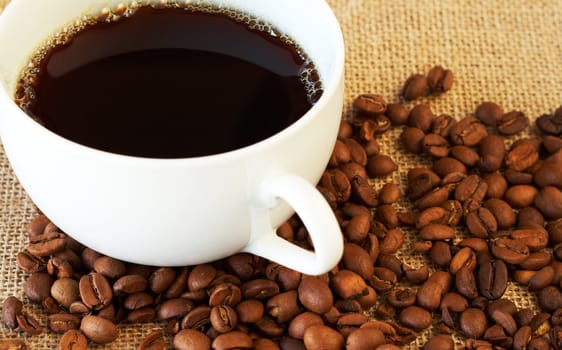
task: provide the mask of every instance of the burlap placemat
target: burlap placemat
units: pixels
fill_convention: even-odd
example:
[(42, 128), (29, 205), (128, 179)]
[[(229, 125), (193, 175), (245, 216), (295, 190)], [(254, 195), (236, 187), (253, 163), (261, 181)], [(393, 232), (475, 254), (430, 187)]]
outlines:
[[(453, 90), (439, 97), (427, 99), (436, 113), (447, 113), (460, 118), (472, 112), (477, 104), (485, 100), (492, 100), (503, 106), (505, 110), (517, 109), (523, 111), (533, 119), (543, 113), (551, 112), (562, 103), (562, 1), (517, 1), (499, 0), (495, 1), (411, 0), (390, 1), (378, 0), (329, 0), (343, 28), (347, 49), (345, 104), (349, 106), (354, 96), (367, 92), (379, 93), (394, 103), (402, 83), (413, 72), (426, 72), (435, 64), (440, 64), (455, 71), (456, 80)], [(0, 148), (0, 301), (12, 294), (23, 299), (23, 283), (26, 276), (17, 267), (15, 256), (26, 244), (25, 225), (35, 213), (35, 208), (15, 178), (4, 154)], [(399, 129), (386, 134), (381, 141), (382, 151), (392, 156), (400, 167), (388, 180), (405, 187), (405, 175), (410, 167), (423, 163), (423, 159), (404, 153), (398, 141)], [(121, 327), (121, 335), (115, 343), (97, 349), (135, 349), (143, 336), (159, 324), (147, 324)], [(46, 333), (26, 339), (31, 349), (53, 349), (58, 347), (58, 336)], [(535, 307), (533, 296), (524, 289), (511, 285), (506, 295), (519, 305)], [(413, 267), (427, 262), (421, 256), (410, 255), (407, 242), (398, 256)], [(21, 338), (22, 334), (10, 331), (0, 325), (0, 338)], [(407, 348), (420, 348), (431, 331), (426, 332)], [(38, 316), (44, 325), (46, 321), (39, 308), (31, 307), (30, 312)], [(7, 4), (8, 0), (0, 0), (0, 10)], [(460, 348), (460, 338), (456, 339)]]

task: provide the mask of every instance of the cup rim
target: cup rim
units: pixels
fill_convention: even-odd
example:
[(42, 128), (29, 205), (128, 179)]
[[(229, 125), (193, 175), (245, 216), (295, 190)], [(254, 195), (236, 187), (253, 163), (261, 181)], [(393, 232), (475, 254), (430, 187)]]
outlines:
[[(339, 23), (333, 11), (325, 1), (321, 0), (318, 4), (325, 7), (327, 16), (326, 20), (334, 30), (334, 36), (330, 44), (334, 46), (333, 55), (333, 62), (329, 75), (329, 80), (321, 80), (323, 85), (323, 92), (320, 98), (296, 121), (282, 130), (264, 139), (250, 145), (225, 152), (195, 157), (165, 158), (135, 156), (111, 152), (84, 145), (66, 138), (48, 129), (32, 118), (19, 107), (2, 84), (0, 91), (0, 98), (9, 101), (5, 106), (10, 109), (7, 114), (16, 114), (20, 117), (24, 117), (24, 121), (31, 128), (63, 146), (73, 148), (75, 152), (80, 152), (92, 157), (112, 159), (140, 164), (160, 166), (179, 165), (185, 163), (192, 165), (198, 163), (221, 162), (237, 159), (250, 153), (254, 153), (275, 143), (293, 134), (310, 122), (314, 115), (321, 112), (338, 91), (338, 87), (344, 75), (344, 65), (345, 51), (343, 34)], [(5, 10), (9, 11), (10, 3)]]

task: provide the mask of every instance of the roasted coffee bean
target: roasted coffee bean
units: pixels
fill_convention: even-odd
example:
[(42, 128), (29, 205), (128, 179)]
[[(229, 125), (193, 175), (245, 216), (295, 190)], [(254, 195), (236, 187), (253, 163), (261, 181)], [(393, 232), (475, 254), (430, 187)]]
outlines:
[(330, 283), (332, 288), (337, 295), (344, 299), (348, 299), (355, 298), (362, 295), (366, 295), (368, 293), (367, 286), (363, 278), (359, 275), (349, 270), (339, 270), (331, 279)]
[(517, 145), (511, 148), (508, 152), (505, 157), (505, 164), (507, 168), (516, 171), (522, 171), (526, 170), (530, 168), (537, 162), (539, 156), (536, 148), (532, 144), (528, 142), (524, 142)]
[[(208, 303), (209, 306), (225, 305), (236, 306), (240, 302), (243, 297), (241, 287), (239, 287), (235, 284), (230, 282), (224, 282), (218, 284), (213, 287), (210, 287)], [(255, 290), (251, 291), (250, 289), (257, 286), (246, 286), (248, 293), (261, 293)], [(265, 289), (262, 293), (269, 293)], [(275, 293), (275, 287), (270, 288), (274, 288), (272, 293)], [(276, 284), (274, 281), (272, 285)]]
[[(365, 167), (359, 164), (354, 162), (350, 162), (340, 167), (341, 172), (349, 179), (349, 181), (355, 177), (359, 177), (364, 179), (368, 179), (368, 176)], [(331, 191), (334, 189), (325, 189), (331, 192), (335, 197), (336, 195), (336, 201), (337, 199), (337, 194)], [(345, 201), (344, 203), (341, 204), (345, 204)]]
[(50, 291), (51, 297), (59, 303), (59, 304), (68, 309), (73, 302), (80, 300), (79, 283), (75, 280), (71, 278), (60, 278), (55, 280), (51, 287)]
[(504, 229), (508, 229), (514, 226), (516, 222), (516, 214), (508, 203), (500, 199), (495, 198), (491, 198), (484, 202), (484, 207), (492, 213), (496, 219), (498, 225), (498, 229), (502, 230)]
[(156, 318), (156, 311), (153, 307), (149, 306), (144, 306), (146, 307), (139, 308), (132, 311), (127, 314), (127, 321), (134, 323), (151, 322), (155, 320)]
[(72, 277), (74, 273), (72, 265), (69, 262), (58, 257), (53, 256), (48, 260), (47, 265), (47, 272), (51, 275), (55, 276), (59, 278), (68, 278)]
[(562, 171), (560, 170), (562, 167), (562, 160), (557, 160), (556, 157), (562, 157), (562, 150), (560, 150), (545, 160), (540, 165), (533, 173), (534, 177), (534, 181), (539, 187), (550, 186), (554, 186), (560, 188), (562, 187)]
[(553, 186), (546, 186), (541, 188), (534, 198), (534, 204), (541, 212), (546, 218), (557, 220), (556, 219), (562, 218), (562, 192), (557, 188)]
[(501, 137), (496, 135), (487, 135), (481, 142), (479, 148), (479, 153), (481, 157), (478, 162), (478, 167), (483, 171), (489, 172), (493, 172), (499, 170), (503, 163), (506, 152), (505, 140)]
[(388, 103), (385, 114), (390, 120), (393, 125), (401, 125), (406, 124), (408, 117), (408, 111), (404, 105), (399, 103)]
[(416, 228), (420, 229), (427, 225), (432, 223), (441, 224), (447, 224), (446, 220), (448, 216), (448, 212), (443, 208), (439, 206), (435, 207), (431, 207), (426, 209), (421, 212), (417, 218), (416, 223)]
[(548, 243), (548, 234), (546, 230), (542, 227), (534, 227), (532, 228), (520, 228), (512, 231), (510, 235), (511, 238), (520, 242), (528, 247), (530, 251), (537, 251), (542, 249), (546, 247)]
[(392, 204), (397, 202), (400, 198), (400, 189), (396, 184), (390, 183), (386, 183), (381, 189), (379, 193), (379, 200), (380, 204)]
[(550, 350), (550, 347), (549, 340), (544, 337), (533, 337), (529, 343), (527, 347), (528, 350)]
[(66, 244), (66, 237), (63, 233), (57, 232), (48, 232), (35, 236), (31, 237), (28, 245), (27, 250), (32, 254), (37, 256), (42, 257), (48, 256), (53, 254), (64, 249)]
[(428, 133), (430, 130), (435, 116), (431, 110), (430, 105), (423, 103), (417, 105), (413, 107), (409, 114), (408, 119), (408, 126), (418, 128), (424, 132), (424, 133)]
[(445, 187), (437, 187), (432, 190), (421, 197), (414, 202), (414, 206), (420, 210), (426, 209), (427, 208), (439, 206), (445, 202), (448, 198), (450, 193), (449, 188)]
[(340, 316), (336, 322), (336, 329), (346, 338), (353, 332), (358, 329), (359, 329), (361, 325), (368, 321), (368, 317), (366, 316), (361, 312), (351, 312), (345, 313)]
[(459, 269), (455, 275), (455, 285), (458, 292), (466, 298), (473, 299), (477, 297), (478, 293), (476, 281), (474, 273), (472, 272), (468, 266), (464, 266), (460, 269)]
[(405, 241), (405, 237), (402, 231), (397, 229), (390, 229), (382, 239), (379, 246), (380, 250), (380, 253), (385, 254), (392, 254), (398, 251), (401, 247)]
[(413, 100), (426, 95), (429, 89), (427, 77), (421, 74), (412, 74), (406, 81), (402, 90), (402, 95), (404, 99), (408, 101)]
[(480, 157), (476, 151), (469, 147), (461, 145), (454, 145), (450, 150), (450, 156), (458, 160), (468, 167), (474, 167), (477, 163)]
[(351, 156), (350, 151), (346, 144), (339, 140), (337, 140), (332, 151), (329, 161), (328, 166), (333, 167), (337, 167), (340, 165), (347, 163), (351, 160)]
[(238, 324), (238, 320), (236, 312), (233, 308), (227, 305), (220, 305), (212, 308), (209, 317), (211, 324), (214, 329), (220, 333), (226, 333), (231, 331), (236, 328)]
[(440, 267), (447, 267), (450, 263), (452, 258), (452, 254), (451, 249), (448, 243), (441, 241), (437, 241), (432, 243), (433, 244), (429, 252), (429, 256), (432, 262), (436, 265)]
[(124, 307), (129, 310), (134, 310), (149, 306), (154, 304), (154, 298), (152, 294), (144, 292), (138, 292), (129, 295), (124, 299), (123, 304)]
[(468, 248), (463, 248), (456, 252), (456, 253), (453, 257), (450, 262), (449, 270), (453, 275), (462, 268), (466, 266), (470, 271), (474, 271), (476, 264), (476, 256), (472, 250), (472, 249)]
[(392, 205), (386, 204), (382, 204), (384, 205), (380, 205), (376, 208), (375, 215), (375, 219), (385, 226), (386, 228), (390, 229), (394, 229), (398, 224), (398, 220), (396, 210)]
[(38, 272), (42, 272), (46, 270), (46, 261), (42, 258), (34, 255), (30, 253), (26, 250), (18, 253), (16, 257), (17, 262), (19, 267), (24, 271), (32, 274)]
[(499, 105), (493, 102), (484, 102), (477, 106), (475, 113), (475, 116), (483, 123), (488, 126), (496, 126), (498, 120), (504, 115), (503, 110)]
[(439, 306), (441, 302), (441, 298), (444, 292), (442, 287), (439, 283), (432, 281), (428, 280), (418, 289), (417, 296), (417, 304), (422, 307), (429, 310), (436, 310)]
[(488, 134), (486, 128), (477, 118), (473, 116), (469, 116), (462, 119), (451, 129), (450, 136), (452, 143), (459, 145), (464, 145), (470, 147), (475, 146), (481, 142)]
[(472, 175), (465, 177), (457, 187), (455, 191), (455, 199), (461, 202), (466, 211), (471, 211), (476, 210), (480, 205), (481, 202), (484, 198), (487, 192), (487, 183), (482, 180), (478, 175)]
[(346, 339), (346, 349), (351, 350), (374, 349), (381, 345), (385, 343), (385, 337), (383, 333), (379, 330), (375, 328), (371, 327), (367, 327), (354, 330), (354, 331), (349, 334)]
[(397, 170), (397, 166), (394, 162), (389, 156), (379, 154), (369, 158), (366, 168), (367, 172), (370, 177), (384, 177)]
[(353, 107), (356, 115), (365, 117), (369, 117), (377, 115), (384, 114), (387, 108), (387, 104), (385, 100), (382, 96), (374, 94), (361, 94), (354, 99), (353, 103)]
[(88, 347), (88, 340), (84, 334), (80, 330), (76, 329), (70, 329), (62, 335), (59, 345), (60, 350), (86, 350)]
[(407, 327), (417, 330), (427, 329), (431, 324), (432, 319), (430, 313), (426, 310), (420, 307), (416, 306), (409, 306), (402, 310), (399, 315), (399, 321)]
[(538, 117), (535, 122), (538, 128), (545, 134), (558, 135), (562, 133), (562, 113), (560, 113), (560, 107), (554, 114), (545, 114)]
[(161, 293), (168, 289), (174, 281), (176, 276), (176, 273), (174, 269), (169, 267), (162, 267), (157, 269), (150, 275), (148, 279), (148, 283), (149, 289), (153, 292), (157, 294)]
[(162, 350), (166, 349), (165, 334), (163, 331), (153, 331), (144, 338), (138, 346), (138, 350)]
[(336, 195), (336, 199), (338, 203), (342, 203), (348, 201), (351, 195), (351, 186), (349, 178), (342, 171), (335, 169), (331, 170), (325, 171), (321, 179), (321, 184), (327, 189)]
[(411, 200), (416, 200), (423, 196), (441, 183), (441, 178), (433, 171), (429, 169), (425, 168), (411, 168), (408, 173), (408, 195)]
[(425, 135), (421, 142), (422, 148), (427, 154), (435, 158), (440, 158), (448, 156), (450, 151), (450, 146), (447, 140), (443, 137), (437, 134), (430, 133), (430, 134)]
[(376, 140), (376, 136), (375, 134), (377, 130), (377, 126), (375, 122), (372, 120), (365, 119), (367, 120), (363, 120), (357, 121), (359, 123), (355, 125), (359, 128), (358, 134), (358, 138), (361, 143), (365, 144)]
[(206, 289), (211, 283), (215, 279), (217, 271), (215, 267), (209, 264), (202, 264), (194, 267), (189, 275), (188, 280), (188, 287), (190, 291), (195, 292), (202, 289)]
[(33, 218), (26, 226), (26, 230), (30, 237), (32, 237), (40, 235), (44, 233), (45, 228), (50, 222), (50, 221), (45, 215), (41, 214), (39, 214), (39, 215)]
[(532, 332), (530, 327), (528, 326), (523, 326), (517, 330), (513, 337), (513, 349), (516, 350), (523, 350), (527, 349), (527, 347), (531, 340)]
[(541, 308), (546, 311), (551, 312), (557, 309), (562, 307), (562, 293), (560, 287), (552, 286), (547, 286), (538, 292), (538, 301)]
[(482, 238), (486, 238), (497, 231), (497, 222), (494, 216), (489, 210), (484, 207), (480, 207), (475, 210), (468, 213), (465, 219), (466, 226), (471, 234), (477, 237)]
[[(204, 332), (209, 328), (210, 324), (210, 318), (211, 308), (206, 305), (200, 305), (195, 307), (184, 316), (181, 321), (181, 329), (195, 329)], [(244, 319), (248, 319), (248, 313), (253, 312), (257, 314), (252, 318), (252, 322), (255, 322), (263, 316), (263, 305), (260, 301), (252, 300), (254, 302), (247, 305), (257, 308), (254, 310), (245, 310), (243, 313), (237, 312), (237, 315), (239, 319), (244, 315)], [(237, 304), (237, 311), (239, 306), (241, 304)], [(242, 322), (251, 322), (249, 321), (245, 321), (239, 320)]]
[(386, 292), (392, 289), (396, 284), (398, 279), (395, 273), (391, 270), (387, 268), (376, 266), (374, 270), (373, 276), (370, 278), (369, 283), (376, 291), (381, 292)]
[(484, 333), (487, 327), (487, 321), (486, 316), (483, 311), (473, 308), (469, 308), (461, 313), (459, 320), (460, 327), (464, 334), (469, 337), (474, 338), (480, 338)]
[(79, 287), (80, 296), (85, 305), (92, 309), (99, 310), (108, 305), (112, 302), (113, 296), (112, 290), (105, 276), (98, 273), (91, 273), (80, 278)]
[(348, 120), (343, 119), (340, 121), (340, 125), (338, 131), (338, 137), (336, 137), (340, 140), (344, 140), (349, 138), (353, 136), (353, 128), (351, 124)]
[(420, 230), (419, 235), (420, 238), (426, 240), (442, 240), (453, 239), (455, 236), (455, 231), (450, 227), (445, 225), (439, 224), (433, 224), (433, 223), (425, 226)]
[[(185, 329), (180, 331), (174, 336), (173, 341), (174, 349), (183, 350), (206, 350), (211, 349), (211, 339), (203, 333), (199, 331), (191, 329)], [(230, 349), (232, 348), (227, 346), (229, 341), (234, 342), (234, 346), (241, 345), (241, 348), (249, 348), (252, 346), (247, 346), (251, 341), (248, 336), (245, 337), (240, 334), (246, 334), (237, 331), (234, 335), (226, 339), (222, 338), (215, 344), (219, 347), (212, 347), (215, 349)], [(245, 341), (240, 342), (240, 338)]]
[(502, 198), (504, 195), (508, 187), (508, 184), (504, 176), (499, 173), (492, 173), (484, 176), (483, 181), (487, 183), (488, 187), (486, 195), (489, 198)]
[(254, 279), (246, 282), (241, 285), (240, 290), (244, 299), (251, 299), (253, 298), (258, 299), (266, 299), (271, 297), (279, 293), (279, 287), (277, 283), (273, 281), (266, 279)]
[(420, 129), (416, 127), (407, 127), (403, 129), (403, 130), (400, 136), (401, 141), (403, 146), (409, 152), (417, 154), (421, 153), (423, 149), (422, 143), (424, 136), (425, 138), (425, 133)]
[(96, 272), (100, 273), (109, 279), (114, 280), (122, 276), (126, 273), (126, 268), (125, 264), (121, 261), (107, 256), (103, 256), (95, 260), (93, 268)]
[(463, 214), (463, 209), (462, 205), (459, 201), (455, 200), (449, 200), (444, 202), (441, 206), (443, 208), (447, 211), (447, 217), (445, 222), (448, 226), (452, 227), (456, 227), (459, 223), (462, 218)]
[(429, 89), (431, 94), (440, 94), (449, 91), (452, 87), (454, 79), (454, 76), (452, 71), (448, 69), (445, 69), (441, 66), (437, 65), (432, 68), (428, 73), (427, 78)]
[(529, 280), (528, 286), (529, 290), (534, 291), (541, 290), (549, 285), (553, 282), (555, 271), (551, 266), (546, 266), (539, 270), (538, 270), (536, 274)]
[(526, 185), (518, 185), (510, 187), (506, 192), (504, 196), (504, 200), (514, 208), (518, 209), (528, 207), (532, 205), (535, 198), (538, 192), (534, 186)]
[(53, 332), (62, 334), (72, 329), (78, 329), (80, 325), (80, 318), (74, 315), (70, 314), (62, 313), (52, 314), (48, 316), (47, 320), (48, 328)]
[(22, 314), (23, 304), (19, 299), (14, 296), (8, 296), (4, 301), (2, 307), (2, 317), (4, 325), (8, 328), (13, 330), (18, 326), (16, 318), (18, 315)]
[(423, 349), (426, 350), (453, 350), (454, 348), (454, 343), (451, 337), (446, 335), (440, 335), (434, 336), (428, 340)]
[(31, 335), (38, 335), (42, 333), (42, 328), (39, 322), (33, 317), (24, 313), (16, 314), (16, 321), (18, 326), (22, 331), (27, 333)]
[(267, 301), (266, 306), (266, 310), (269, 315), (276, 319), (278, 323), (283, 323), (288, 321), (295, 317), (298, 313), (300, 308), (298, 304), (298, 298), (297, 291), (292, 290), (290, 291), (283, 292), (272, 297)]
[(456, 159), (449, 157), (443, 157), (433, 163), (432, 168), (431, 168), (436, 174), (442, 178), (449, 174), (454, 173), (459, 173), (466, 174), (467, 170), (465, 165)]
[(390, 304), (395, 307), (399, 308), (403, 308), (409, 306), (414, 305), (416, 301), (416, 293), (413, 289), (407, 288), (393, 288), (387, 293), (387, 298)]
[(454, 327), (454, 322), (452, 317), (451, 312), (457, 313), (462, 312), (467, 309), (469, 305), (467, 301), (464, 297), (459, 294), (454, 292), (450, 292), (443, 295), (439, 306), (441, 310), (443, 321), (449, 326)]
[(429, 268), (426, 266), (422, 266), (419, 268), (412, 268), (404, 265), (403, 267), (404, 275), (408, 282), (409, 282), (416, 285), (421, 284), (425, 282), (429, 276)]
[(337, 350), (343, 348), (344, 344), (344, 337), (338, 332), (331, 328), (327, 326), (321, 325), (312, 325), (305, 330), (303, 338), (304, 344), (307, 349), (314, 349)]
[(119, 332), (115, 324), (108, 320), (98, 316), (89, 315), (82, 318), (80, 326), (80, 330), (92, 341), (98, 344), (106, 344), (111, 342), (118, 338)]
[(345, 235), (348, 240), (355, 243), (358, 243), (364, 240), (367, 236), (369, 232), (370, 228), (370, 215), (364, 214), (360, 214), (353, 217), (349, 222), (345, 228)]
[(491, 246), (491, 250), (494, 256), (510, 264), (518, 264), (524, 261), (528, 257), (529, 253), (529, 248), (523, 243), (519, 241), (511, 239), (505, 238), (498, 238), (493, 241)]
[(499, 132), (504, 135), (512, 135), (520, 132), (526, 129), (529, 125), (529, 119), (523, 112), (517, 111), (511, 111), (501, 116), (497, 121), (496, 127)]
[(534, 270), (538, 270), (544, 267), (550, 263), (552, 259), (552, 257), (550, 253), (543, 251), (536, 252), (530, 253), (529, 257), (526, 260), (519, 264), (519, 268), (520, 267), (524, 269)]
[(514, 302), (510, 300), (505, 298), (501, 298), (501, 299), (491, 301), (487, 306), (486, 308), (486, 312), (490, 315), (496, 310), (501, 310), (511, 315), (515, 315), (517, 311), (517, 307)]
[(52, 277), (48, 274), (44, 272), (38, 272), (30, 275), (27, 279), (24, 286), (24, 292), (27, 298), (32, 302), (37, 304), (42, 302), (43, 300), (51, 295), (50, 293), (51, 287), (54, 281)]
[(548, 135), (543, 137), (543, 145), (545, 149), (548, 153), (555, 153), (561, 149), (562, 149), (562, 138), (554, 136)]
[(174, 299), (170, 299), (165, 301), (160, 304), (157, 310), (157, 318), (160, 320), (166, 320), (172, 318), (180, 318), (184, 316), (193, 309), (194, 303), (188, 299), (180, 298), (176, 298)]
[(309, 327), (315, 325), (324, 325), (323, 319), (317, 314), (309, 311), (305, 311), (294, 318), (290, 322), (288, 328), (288, 335), (294, 338), (299, 339), (303, 339), (305, 330)]
[(360, 275), (364, 279), (368, 279), (372, 276), (373, 272), (374, 265), (374, 261), (369, 255), (367, 251), (362, 248), (358, 245), (353, 243), (344, 243), (344, 252), (342, 258), (342, 262), (344, 267)]
[(264, 317), (257, 321), (254, 325), (257, 331), (267, 337), (272, 338), (276, 338), (284, 334), (285, 330), (285, 326), (278, 323), (272, 319), (268, 317)]
[[(349, 138), (342, 141), (349, 150), (350, 157), (350, 161), (358, 164), (364, 167), (367, 163), (368, 157), (364, 147), (360, 143), (353, 139)], [(338, 163), (343, 164), (341, 161)]]
[(374, 207), (378, 205), (377, 197), (377, 193), (373, 186), (369, 182), (367, 178), (355, 175), (350, 180), (352, 194), (352, 198), (358, 202), (362, 204), (370, 207)]
[(450, 116), (445, 114), (441, 114), (434, 119), (432, 125), (431, 132), (435, 134), (439, 135), (445, 138), (449, 137), (451, 129), (458, 123), (454, 118)]
[(143, 291), (147, 288), (148, 282), (143, 276), (139, 275), (126, 275), (121, 277), (113, 284), (112, 288), (114, 295), (119, 296), (127, 295), (132, 294)]
[(489, 299), (497, 299), (501, 297), (507, 288), (508, 276), (508, 270), (506, 264), (501, 260), (492, 260), (487, 253), (479, 254), (478, 271), (478, 287), (481, 294)]

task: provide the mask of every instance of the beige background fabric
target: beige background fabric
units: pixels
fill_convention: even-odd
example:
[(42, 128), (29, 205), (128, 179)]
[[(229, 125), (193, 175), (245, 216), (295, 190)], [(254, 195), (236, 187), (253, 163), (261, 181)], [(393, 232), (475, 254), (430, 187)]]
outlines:
[[(427, 99), (435, 113), (447, 113), (459, 118), (471, 113), (480, 102), (490, 100), (497, 102), (507, 110), (521, 110), (533, 119), (543, 113), (552, 112), (562, 104), (562, 0), (547, 1), (501, 0), (492, 1), (414, 0), (329, 0), (342, 26), (347, 47), (345, 104), (347, 111), (354, 96), (366, 92), (382, 94), (390, 102), (398, 102), (398, 94), (405, 79), (412, 73), (425, 73), (436, 63), (453, 70), (456, 79), (453, 90), (441, 96)], [(15, 256), (26, 244), (25, 225), (37, 211), (17, 181), (2, 150), (0, 150), (0, 301), (13, 294), (23, 299), (23, 283), (26, 277), (17, 267)], [(398, 141), (399, 129), (384, 135), (381, 141), (383, 153), (390, 154), (399, 165), (400, 169), (387, 179), (376, 181), (375, 186), (380, 187), (384, 181), (393, 181), (405, 188), (405, 175), (409, 167), (425, 163), (420, 157), (405, 154)], [(97, 349), (135, 349), (144, 335), (160, 324), (121, 325), (121, 336), (114, 344)], [(0, 339), (25, 337), (31, 349), (52, 349), (58, 347), (58, 336), (48, 332), (31, 338), (0, 326)], [(520, 306), (534, 306), (533, 296), (522, 288), (511, 284), (507, 295)], [(407, 242), (398, 256), (413, 266), (428, 263), (420, 256), (410, 255)], [(42, 324), (46, 325), (46, 319), (39, 308), (26, 305), (26, 310), (40, 318)], [(407, 348), (418, 349), (432, 331), (427, 331)], [(5, 6), (8, 0), (0, 0), (0, 9)], [(408, 240), (413, 239), (413, 233), (408, 232)], [(459, 347), (462, 338), (455, 337)]]

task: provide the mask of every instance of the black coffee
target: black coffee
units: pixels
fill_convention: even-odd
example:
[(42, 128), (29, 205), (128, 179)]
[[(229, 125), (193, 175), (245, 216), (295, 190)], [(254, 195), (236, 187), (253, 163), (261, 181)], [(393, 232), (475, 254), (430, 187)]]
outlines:
[(37, 71), (31, 70), (22, 75), (16, 99), (24, 110), (53, 132), (78, 143), (110, 152), (143, 157), (170, 158), (201, 156), (225, 152), (249, 145), (273, 135), (299, 119), (322, 94), (321, 84), (312, 64), (297, 46), (269, 26), (239, 13), (211, 11), (189, 8), (163, 8), (141, 7), (117, 20), (92, 21), (69, 36), (62, 45), (52, 45), (35, 57)]

